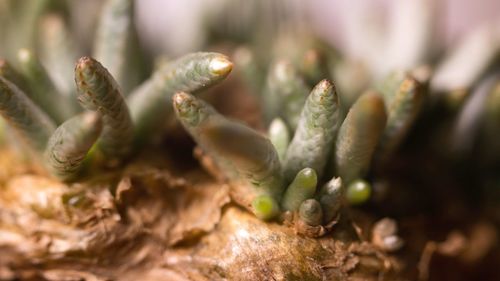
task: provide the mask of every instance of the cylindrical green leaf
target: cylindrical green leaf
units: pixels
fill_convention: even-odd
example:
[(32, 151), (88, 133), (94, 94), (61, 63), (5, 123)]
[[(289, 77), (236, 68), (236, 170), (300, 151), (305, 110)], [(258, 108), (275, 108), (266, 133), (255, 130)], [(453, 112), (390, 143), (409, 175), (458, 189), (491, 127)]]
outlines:
[(130, 152), (133, 133), (133, 127), (128, 108), (121, 94), (116, 82), (106, 69), (97, 61), (88, 57), (80, 58), (75, 69), (75, 77), (78, 93), (78, 99), (82, 106), (89, 110), (97, 111), (101, 114), (103, 121), (103, 131), (99, 139), (98, 144), (105, 156), (110, 157), (111, 161), (118, 160), (126, 156)]
[(0, 76), (8, 80), (15, 85), (20, 89), (25, 92), (28, 90), (27, 85), (27, 83), (23, 76), (15, 69), (12, 66), (7, 60), (3, 59), (0, 58)]
[(35, 150), (41, 152), (44, 150), (48, 140), (52, 134), (56, 127), (54, 123), (46, 113), (44, 112), (36, 105), (18, 88), (13, 84), (2, 77), (0, 77), (0, 115), (6, 120), (8, 124), (16, 130), (18, 134), (22, 136)]
[(75, 109), (72, 103), (67, 96), (59, 93), (49, 76), (47, 72), (38, 59), (34, 55), (33, 53), (25, 49), (21, 49), (18, 53), (19, 64), (21, 68), (21, 72), (25, 77), (28, 84), (29, 92), (25, 93), (38, 105), (59, 125), (75, 113)]
[(362, 95), (355, 103), (348, 113), (340, 128), (336, 143), (335, 156), (335, 163), (338, 175), (340, 176), (345, 184), (349, 184), (353, 180), (362, 176), (366, 173), (370, 165), (374, 150), (377, 145), (385, 127), (387, 117), (384, 103), (382, 97), (375, 92), (370, 91)]
[(351, 107), (359, 97), (371, 84), (372, 74), (366, 62), (355, 60), (342, 59), (332, 67), (333, 77), (335, 77), (336, 85), (338, 91), (342, 114), (341, 115), (343, 119)]
[(316, 197), (316, 198), (320, 203), (322, 208), (323, 214), (323, 222), (328, 223), (336, 217), (342, 205), (343, 201), (342, 197), (343, 195), (342, 182), (341, 178), (333, 178), (324, 185), (323, 185)]
[(289, 183), (299, 171), (304, 168), (309, 167), (315, 170), (319, 178), (321, 178), (337, 132), (339, 122), (339, 106), (338, 97), (333, 84), (326, 80), (322, 80), (311, 92), (302, 111), (298, 127), (286, 153), (286, 158), (284, 168), (285, 174), (285, 178)]
[(277, 116), (281, 116), (293, 131), (297, 127), (302, 109), (305, 103), (309, 89), (292, 64), (285, 60), (280, 60), (273, 64), (270, 69), (267, 79), (264, 100), (264, 108), (266, 117), (269, 121)]
[(45, 151), (46, 166), (53, 175), (64, 181), (70, 181), (75, 179), (79, 174), (84, 159), (90, 149), (97, 140), (102, 129), (102, 124), (100, 116), (95, 112), (87, 112), (70, 119), (59, 126), (51, 137)]
[(388, 87), (381, 90), (385, 102), (387, 114), (388, 114), (386, 127), (382, 136), (379, 148), (380, 157), (388, 157), (400, 145), (419, 113), (423, 102), (423, 95), (421, 85), (411, 76), (404, 74), (397, 79), (393, 79), (392, 82), (388, 82)]
[(302, 221), (311, 226), (316, 226), (322, 224), (323, 214), (321, 205), (317, 200), (313, 199), (309, 199), (304, 201), (303, 201), (299, 209), (299, 217)]
[(51, 4), (52, 0), (41, 0), (37, 1), (0, 1), (1, 5), (6, 5), (9, 12), (4, 13), (1, 17), (0, 22), (4, 25), (0, 28), (6, 33), (2, 33), (2, 48), (8, 55), (8, 57), (15, 56), (16, 52), (21, 48), (30, 48), (35, 47), (36, 32), (38, 22), (42, 14), (47, 11)]
[(269, 138), (271, 142), (274, 146), (278, 154), (280, 161), (282, 161), (285, 159), (285, 155), (290, 141), (290, 135), (287, 127), (283, 120), (279, 118), (275, 118), (270, 124), (268, 132)]
[(240, 47), (235, 50), (233, 57), (234, 59), (235, 65), (242, 77), (243, 81), (247, 86), (253, 95), (257, 96), (260, 98), (263, 85), (264, 75), (261, 73), (265, 72), (259, 67), (254, 54), (250, 48), (244, 47)]
[(125, 93), (126, 93), (139, 82), (141, 69), (140, 64), (141, 54), (137, 49), (138, 47), (136, 30), (134, 24), (134, 0), (108, 0), (104, 5), (101, 14), (99, 24), (97, 30), (93, 56), (104, 65), (113, 76)]
[(309, 168), (305, 168), (298, 172), (295, 178), (285, 191), (281, 204), (283, 209), (289, 211), (294, 211), (299, 208), (301, 203), (305, 200), (313, 197), (316, 191), (317, 180), (317, 174), (313, 169)]
[[(253, 193), (271, 195), (276, 201), (280, 200), (283, 190), (283, 184), (281, 168), (277, 153), (270, 141), (259, 133), (252, 129), (242, 124), (227, 119), (217, 113), (211, 106), (189, 94), (180, 92), (174, 95), (173, 100), (174, 108), (178, 118), (186, 129), (203, 149), (212, 155), (220, 166), (232, 177), (238, 177), (245, 180), (254, 187)], [(236, 174), (232, 173), (231, 169), (236, 169)]]
[(67, 28), (67, 24), (61, 16), (57, 14), (48, 14), (42, 18), (41, 24), (39, 30), (40, 32), (38, 40), (39, 42), (40, 58), (43, 63), (48, 69), (48, 74), (59, 91), (64, 94), (72, 96), (75, 92), (74, 81), (74, 65), (77, 58), (74, 41), (73, 41)]
[(402, 71), (394, 71), (385, 77), (381, 82), (376, 85), (376, 89), (379, 94), (383, 97), (385, 105), (387, 110), (390, 106), (395, 98), (403, 82), (408, 76), (406, 72)]
[(167, 64), (162, 65), (154, 74), (131, 94), (127, 100), (135, 127), (135, 137), (137, 144), (149, 139), (152, 134), (157, 133), (163, 128), (168, 116), (171, 111), (171, 98), (174, 93), (179, 91), (194, 92), (204, 89), (217, 83), (224, 79), (230, 72), (232, 68), (232, 64), (226, 56), (216, 53), (202, 53), (200, 52), (187, 55), (180, 58)]

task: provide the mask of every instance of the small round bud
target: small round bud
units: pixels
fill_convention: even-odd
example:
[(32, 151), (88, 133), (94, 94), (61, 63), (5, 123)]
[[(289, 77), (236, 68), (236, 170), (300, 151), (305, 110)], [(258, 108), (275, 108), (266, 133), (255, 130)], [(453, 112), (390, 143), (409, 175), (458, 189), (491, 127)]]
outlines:
[(364, 203), (370, 198), (372, 189), (371, 185), (367, 182), (363, 180), (358, 179), (351, 182), (347, 188), (346, 194), (346, 198), (349, 203), (353, 205), (359, 205)]

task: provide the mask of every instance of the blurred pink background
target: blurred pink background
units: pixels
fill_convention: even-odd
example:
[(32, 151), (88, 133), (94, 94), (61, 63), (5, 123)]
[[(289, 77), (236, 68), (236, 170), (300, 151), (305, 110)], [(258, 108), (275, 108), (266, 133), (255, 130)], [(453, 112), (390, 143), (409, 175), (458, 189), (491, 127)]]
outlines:
[[(500, 1), (496, 0), (365, 0), (310, 0), (306, 1), (294, 0), (286, 1), (293, 5), (307, 16), (313, 29), (319, 34), (345, 51), (355, 56), (360, 50), (350, 50), (352, 44), (350, 32), (357, 28), (350, 26), (354, 23), (362, 25), (366, 32), (376, 32), (370, 28), (377, 28), (369, 25), (371, 21), (389, 22), (395, 18), (393, 11), (399, 6), (406, 6), (411, 10), (419, 9), (422, 5), (428, 5), (433, 7), (433, 28), (439, 40), (437, 43), (447, 46), (456, 42), (460, 36), (480, 25), (488, 23), (493, 23), (500, 26)], [(202, 32), (200, 27), (203, 23), (202, 11), (213, 9), (226, 0), (189, 0), (179, 1), (157, 0), (139, 0), (137, 4), (137, 16), (142, 35), (150, 47), (157, 51), (167, 51), (171, 53), (183, 53), (197, 49), (203, 42)]]

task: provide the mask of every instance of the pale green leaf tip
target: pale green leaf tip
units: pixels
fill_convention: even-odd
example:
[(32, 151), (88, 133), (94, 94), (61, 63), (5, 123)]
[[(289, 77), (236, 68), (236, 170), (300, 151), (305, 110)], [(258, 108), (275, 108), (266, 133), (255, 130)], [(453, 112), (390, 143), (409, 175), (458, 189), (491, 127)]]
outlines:
[(288, 129), (284, 121), (280, 118), (276, 118), (274, 119), (273, 119), (269, 126), (269, 135), (277, 135), (281, 134), (285, 132), (288, 133)]
[(279, 214), (279, 207), (277, 202), (270, 196), (264, 195), (263, 195), (256, 197), (252, 202), (252, 208), (255, 215), (260, 219), (265, 220), (269, 220), (275, 217)]
[(317, 175), (314, 169), (310, 168), (304, 168), (298, 172), (294, 179), (285, 192), (282, 202), (282, 206), (284, 210), (294, 211), (298, 209), (303, 201), (313, 197), (316, 190), (317, 180)]
[(295, 181), (297, 181), (303, 186), (308, 188), (315, 187), (317, 183), (317, 174), (314, 169), (310, 168), (307, 167), (298, 172), (296, 176)]

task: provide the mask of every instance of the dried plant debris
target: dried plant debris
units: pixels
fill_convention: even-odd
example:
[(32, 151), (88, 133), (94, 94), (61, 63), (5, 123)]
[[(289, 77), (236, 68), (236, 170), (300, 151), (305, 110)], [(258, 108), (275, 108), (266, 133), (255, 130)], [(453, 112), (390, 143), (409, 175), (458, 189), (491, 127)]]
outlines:
[(126, 156), (130, 153), (132, 147), (133, 131), (134, 129), (128, 108), (116, 82), (106, 69), (97, 61), (88, 57), (82, 57), (77, 63), (75, 70), (75, 80), (78, 92), (78, 99), (80, 103), (85, 109), (97, 112), (102, 116), (103, 122), (103, 130), (99, 139), (99, 147), (105, 156), (112, 160), (122, 158)]
[(102, 130), (102, 121), (100, 116), (94, 112), (88, 112), (72, 118), (60, 125), (49, 139), (45, 153), (45, 158), (47, 162), (48, 169), (59, 178), (64, 181), (73, 180), (77, 177), (82, 167), (82, 164), (87, 154), (99, 137)]

